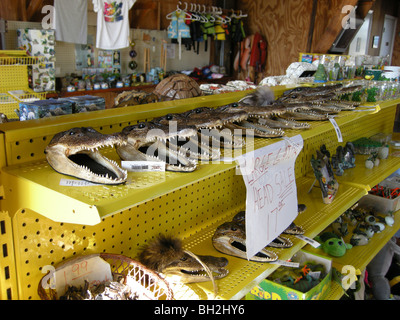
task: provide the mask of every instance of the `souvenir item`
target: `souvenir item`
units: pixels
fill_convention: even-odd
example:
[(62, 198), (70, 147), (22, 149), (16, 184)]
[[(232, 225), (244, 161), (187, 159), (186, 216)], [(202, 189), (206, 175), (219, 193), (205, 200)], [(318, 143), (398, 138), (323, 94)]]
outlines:
[(119, 136), (111, 134), (102, 134), (89, 127), (87, 128), (74, 128), (56, 134), (45, 149), (46, 158), (51, 167), (57, 172), (79, 178), (91, 182), (103, 184), (121, 184), (125, 182), (127, 178), (127, 172), (119, 167), (116, 162), (105, 157), (100, 153), (99, 148), (108, 147), (120, 144), (122, 141)]
[(339, 237), (335, 234), (331, 232), (325, 232), (319, 236), (318, 235), (315, 239), (320, 242), (321, 242), (321, 246), (322, 250), (332, 256), (336, 257), (340, 257), (344, 255), (347, 251), (347, 250), (352, 248), (352, 244), (347, 244)]
[(322, 146), (321, 150), (317, 150), (317, 157), (312, 156), (311, 163), (314, 173), (316, 179), (319, 183), (320, 188), (322, 193), (323, 203), (327, 204), (331, 203), (334, 199), (338, 190), (339, 185), (334, 175), (329, 157), (329, 154), (324, 146)]
[(223, 257), (206, 256), (202, 255), (196, 255), (184, 249), (182, 242), (179, 238), (165, 235), (160, 235), (142, 248), (139, 254), (138, 259), (141, 263), (150, 269), (160, 273), (166, 279), (172, 282), (191, 283), (210, 281), (214, 279), (220, 279), (226, 276), (230, 272), (225, 268), (228, 264), (228, 260)]

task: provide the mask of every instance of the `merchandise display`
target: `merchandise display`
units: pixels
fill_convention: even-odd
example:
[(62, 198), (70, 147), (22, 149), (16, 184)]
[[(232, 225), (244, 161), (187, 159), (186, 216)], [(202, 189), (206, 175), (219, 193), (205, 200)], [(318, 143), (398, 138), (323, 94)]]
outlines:
[(347, 251), (348, 250), (352, 248), (351, 244), (344, 243), (342, 239), (340, 237), (333, 233), (329, 232), (325, 232), (316, 238), (317, 241), (321, 242), (321, 246), (324, 251), (325, 252), (332, 256), (336, 257), (340, 257), (344, 255)]
[(229, 272), (227, 266), (229, 262), (225, 257), (208, 256), (198, 255), (183, 248), (181, 239), (174, 237), (162, 235), (150, 242), (141, 249), (138, 257), (139, 261), (147, 267), (161, 274), (168, 282), (177, 283), (189, 283), (211, 281), (225, 277)]
[[(328, 41), (334, 41), (321, 21), (328, 23), (337, 4), (310, 3), (298, 8), (292, 2), (269, 7), (263, 2), (234, 4), (239, 10), (185, 2), (118, 0), (75, 0), (68, 2), (55, 0), (50, 24), (38, 23), (37, 5), (17, 10), (18, 21), (7, 21), (2, 48), (17, 44), (19, 51), (0, 50), (0, 240), (0, 300), (238, 300), (246, 304), (245, 300), (292, 300), (395, 300), (400, 257), (400, 154), (399, 143), (400, 67), (390, 66), (392, 54), (385, 57), (355, 56), (350, 46), (347, 55), (328, 54)], [(181, 316), (192, 310), (158, 302), (152, 314), (166, 314), (179, 310)], [(369, 3), (363, 3), (362, 11), (372, 10), (386, 16), (395, 4)], [(384, 39), (378, 34), (366, 52), (380, 51)], [(383, 30), (376, 19), (369, 19), (371, 30)], [(313, 23), (303, 23), (312, 4)], [(307, 44), (312, 53), (293, 52)], [(240, 8), (255, 14), (250, 20)], [(286, 69), (286, 75), (271, 76)], [(398, 55), (393, 54), (393, 64), (397, 63)], [(294, 26), (288, 33), (287, 21)]]
[(83, 0), (74, 0), (67, 2), (60, 0), (55, 0), (54, 4), (55, 20), (55, 39), (58, 41), (62, 41), (79, 44), (87, 44), (87, 1)]
[[(57, 265), (52, 276), (45, 275), (42, 279), (40, 283), (50, 282), (50, 285), (46, 287), (40, 284), (38, 287), (38, 294), (42, 300), (173, 300), (173, 293), (167, 282), (156, 273), (131, 258), (118, 254), (100, 253), (102, 254), (92, 254), (75, 257)], [(86, 277), (82, 278), (79, 273), (83, 271), (87, 272)], [(58, 283), (56, 280), (59, 274)], [(60, 280), (62, 274), (63, 280)]]
[(127, 178), (127, 172), (119, 167), (116, 162), (105, 157), (97, 150), (100, 148), (113, 146), (121, 143), (121, 139), (117, 136), (103, 134), (91, 128), (73, 128), (67, 131), (60, 132), (54, 136), (45, 150), (47, 162), (58, 172), (92, 182), (104, 184), (120, 184), (125, 182)]
[[(41, 202), (36, 202), (33, 204), (17, 204), (20, 202), (14, 202), (19, 206), (31, 208), (35, 211), (40, 212), (40, 216), (39, 220), (47, 219), (46, 223), (51, 225), (53, 219), (64, 221), (70, 221), (73, 228), (75, 229), (73, 220), (78, 221), (77, 219), (86, 219), (87, 223), (82, 220), (79, 222), (87, 225), (85, 230), (79, 231), (76, 230), (78, 236), (85, 234), (89, 230), (95, 234), (95, 238), (100, 234), (101, 229), (106, 229), (111, 228), (112, 229), (109, 223), (115, 224), (114, 219), (125, 219), (124, 216), (128, 218), (134, 212), (122, 207), (127, 208), (134, 206), (132, 201), (138, 201), (140, 207), (144, 204), (144, 208), (153, 203), (154, 202), (148, 200), (148, 196), (140, 192), (144, 191), (148, 195), (149, 187), (143, 186), (143, 178), (147, 176), (157, 177), (161, 174), (155, 172), (151, 173), (147, 172), (128, 172), (125, 183), (117, 185), (98, 184), (86, 187), (84, 193), (81, 192), (81, 187), (75, 186), (65, 187), (67, 186), (58, 186), (58, 182), (52, 187), (58, 190), (53, 196), (66, 192), (65, 199), (81, 198), (80, 202), (87, 202), (91, 209), (85, 209), (91, 211), (94, 207), (100, 213), (100, 217), (104, 217), (99, 220), (94, 219), (93, 214), (91, 213), (77, 215), (74, 213), (68, 213), (62, 209), (57, 211), (57, 216), (53, 215), (50, 211), (46, 211), (46, 207), (36, 207)], [(238, 243), (243, 243), (243, 239), (245, 242), (245, 234), (243, 221), (240, 223), (234, 221), (233, 212), (237, 213), (243, 210), (236, 210), (237, 206), (242, 206), (244, 199), (240, 194), (243, 194), (243, 187), (240, 187), (233, 198), (231, 194), (226, 196), (232, 200), (237, 197), (239, 201), (232, 205), (228, 204), (229, 208), (225, 214), (222, 213), (221, 217), (205, 226), (201, 227), (203, 231), (202, 231), (197, 235), (202, 239), (201, 241), (193, 239), (194, 243), (191, 243), (190, 236), (185, 236), (185, 246), (192, 252), (194, 252), (200, 256), (205, 255), (218, 256), (218, 252), (226, 258), (229, 262), (228, 267), (229, 273), (220, 279), (214, 278), (215, 282), (218, 288), (218, 296), (230, 299), (246, 295), (246, 292), (241, 292), (241, 289), (236, 289), (236, 293), (225, 292), (225, 281), (235, 281), (239, 287), (243, 286), (236, 280), (239, 275), (241, 268), (249, 263), (246, 258), (243, 259), (236, 256), (218, 251), (214, 246), (217, 241), (224, 238), (226, 236), (221, 234), (215, 236), (217, 228), (227, 222), (237, 224), (235, 231), (242, 230), (242, 234), (239, 241), (234, 240)], [(312, 177), (308, 174), (304, 176), (299, 175), (296, 179), (301, 197), (301, 201), (305, 200), (304, 205), (299, 206), (299, 213), (297, 218), (286, 230), (282, 230), (282, 234), (274, 245), (275, 247), (267, 247), (263, 250), (270, 252), (269, 254), (262, 257), (267, 257), (269, 261), (273, 260), (278, 261), (278, 256), (280, 260), (287, 260), (305, 244), (303, 238), (297, 238), (299, 235), (307, 237), (314, 237), (318, 232), (317, 230), (321, 231), (325, 222), (321, 224), (317, 222), (317, 224), (313, 222), (310, 226), (310, 221), (314, 221), (317, 215), (324, 217), (323, 211), (329, 210), (324, 206), (331, 206), (328, 204), (324, 204), (316, 194), (316, 192), (302, 194), (300, 190), (307, 190), (312, 182)], [(180, 214), (182, 209), (178, 209), (178, 205), (175, 209), (175, 204), (182, 206), (182, 202), (174, 199), (176, 197), (182, 197), (183, 195), (181, 189), (182, 184), (190, 186), (194, 184), (195, 186), (199, 182), (189, 182), (192, 181), (206, 181), (210, 175), (209, 170), (214, 170), (214, 168), (221, 168), (217, 171), (221, 173), (223, 179), (228, 179), (232, 182), (237, 180), (239, 181), (234, 183), (240, 183), (240, 176), (234, 175), (235, 165), (205, 163), (201, 162), (198, 162), (196, 170), (192, 172), (183, 174), (179, 174), (179, 178), (176, 176), (177, 172), (169, 172), (161, 173), (167, 180), (163, 182), (163, 180), (154, 180), (155, 186), (159, 184), (164, 186), (167, 190), (171, 190), (171, 192), (167, 191), (167, 194), (171, 197), (167, 200), (162, 196), (160, 201), (166, 201), (172, 204), (172, 208), (170, 205), (167, 210), (171, 210)], [(209, 108), (201, 107), (197, 101), (201, 101), (203, 104), (204, 99), (206, 99), (205, 103), (214, 107), (216, 110), (225, 108), (228, 106), (232, 108), (232, 110), (236, 110), (236, 116), (240, 116), (243, 112), (240, 108), (241, 104), (239, 101), (246, 101), (246, 99), (242, 100), (249, 94), (245, 92), (236, 92), (224, 95), (214, 96), (208, 96), (192, 98), (191, 103), (191, 110), (195, 112), (189, 113), (194, 117), (186, 117), (186, 120), (182, 122), (184, 128), (187, 130), (191, 127), (193, 130), (192, 135), (198, 135), (198, 129), (195, 124), (200, 124), (199, 119), (206, 119), (216, 121), (221, 121), (223, 114), (217, 112), (214, 120), (211, 117), (212, 113), (207, 113)], [(139, 129), (144, 129), (142, 124), (151, 124), (155, 125), (158, 121), (161, 125), (165, 120), (164, 124), (169, 124), (169, 121), (174, 118), (178, 118), (178, 115), (186, 112), (187, 108), (187, 103), (185, 99), (175, 100), (175, 106), (163, 111), (166, 116), (160, 117), (155, 114), (153, 117), (150, 112), (148, 118), (154, 119), (150, 122), (140, 122), (143, 116), (139, 114), (136, 115), (136, 119), (131, 118), (134, 113), (129, 108), (143, 108), (143, 106), (132, 106), (128, 108), (118, 108), (111, 110), (103, 110), (103, 112), (116, 112), (117, 116), (120, 113), (121, 125), (117, 126), (111, 130), (103, 131), (102, 135), (107, 136), (110, 134), (114, 137), (121, 134), (125, 127), (125, 132), (130, 131), (135, 132), (134, 135), (138, 136)], [(358, 182), (361, 187), (357, 187), (357, 184), (343, 182), (343, 179), (347, 179), (348, 172), (352, 170), (361, 170), (361, 166), (356, 165), (354, 168), (349, 168), (344, 171), (342, 176), (340, 176), (341, 182), (340, 180), (341, 187), (332, 202), (334, 205), (335, 214), (329, 216), (329, 218), (323, 218), (327, 221), (334, 222), (331, 220), (335, 219), (340, 211), (344, 212), (349, 207), (353, 204), (354, 198), (361, 198), (365, 193), (365, 188), (361, 186), (364, 182), (362, 179)], [(387, 117), (377, 117), (381, 113), (374, 114), (368, 113), (355, 113), (350, 110), (346, 111), (341, 111), (338, 115), (337, 120), (341, 128), (344, 132), (348, 132), (346, 126), (352, 126), (354, 123), (352, 117), (358, 118), (357, 125), (363, 125), (363, 123), (370, 123), (370, 120), (373, 116), (374, 120), (379, 122), (377, 128), (383, 128), (379, 123), (385, 123)], [(12, 176), (18, 177), (22, 175), (30, 174), (30, 178), (24, 178), (23, 180), (38, 187), (43, 182), (38, 183), (41, 175), (40, 171), (45, 170), (46, 172), (45, 176), (54, 177), (50, 179), (58, 180), (63, 176), (56, 172), (53, 173), (51, 168), (42, 167), (35, 173), (36, 177), (31, 175), (30, 170), (23, 172), (13, 173), (13, 165), (10, 166), (3, 169), (4, 176), (7, 181), (13, 185), (13, 180)], [(261, 274), (257, 270), (261, 269), (262, 274), (266, 277), (278, 266), (276, 264), (266, 263), (258, 263), (253, 267), (255, 271), (248, 271), (250, 275), (249, 282), (246, 286), (247, 287), (258, 284), (251, 281), (253, 279), (259, 277), (254, 274)], [(140, 213), (141, 208), (138, 213), (134, 213), (135, 217), (139, 215), (137, 222), (139, 225), (144, 223), (149, 225), (150, 229), (153, 227), (157, 230), (161, 230), (157, 227), (159, 223), (165, 230), (172, 230), (166, 225), (170, 224), (162, 221), (163, 218), (159, 217), (157, 222), (149, 220)], [(379, 173), (378, 177), (384, 175), (384, 172), (388, 172), (395, 169), (400, 166), (396, 158), (389, 155), (389, 159), (382, 159), (382, 163), (378, 168), (383, 173)], [(308, 130), (300, 130), (308, 134), (311, 140), (315, 138), (312, 132), (322, 126), (327, 132), (331, 132), (334, 138), (335, 131), (329, 127), (330, 123), (327, 121), (321, 121), (317, 122), (312, 122)], [(193, 283), (190, 285), (195, 285), (197, 290), (210, 292), (212, 294), (214, 291), (212, 281), (206, 281), (199, 283)], [(77, 122), (76, 125), (82, 128), (88, 128), (87, 124), (94, 124), (104, 117), (99, 113), (93, 113), (94, 120), (87, 122), (86, 120)], [(106, 186), (111, 189), (109, 195), (99, 200), (94, 194), (90, 195), (90, 192), (98, 192), (98, 187), (102, 188)], [(138, 235), (136, 237), (140, 243), (151, 242), (147, 239), (156, 233), (141, 233), (138, 227), (137, 231)], [(180, 223), (182, 228), (189, 228), (193, 223), (197, 224), (198, 222), (184, 221), (176, 215), (172, 221), (177, 220), (171, 223), (175, 224)], [(109, 158), (119, 163), (120, 159), (114, 155), (115, 151), (110, 146), (106, 153)], [(385, 104), (381, 104), (381, 112), (386, 112), (388, 111), (393, 112), (392, 103), (390, 101)], [(259, 146), (271, 143), (273, 143), (273, 139), (256, 138), (256, 142)], [(206, 201), (211, 202), (217, 201), (217, 197), (215, 197), (213, 191), (207, 190), (211, 195), (204, 194)], [(66, 129), (71, 125), (67, 119), (60, 116), (58, 122), (63, 124), (62, 127)], [(130, 125), (126, 125), (128, 116), (129, 121), (135, 120), (139, 122), (135, 126), (135, 129), (129, 130)], [(33, 142), (41, 140), (41, 148), (48, 145), (48, 144), (45, 140), (32, 137)], [(345, 137), (350, 141), (353, 141), (360, 137), (353, 134)], [(113, 209), (107, 202), (112, 201), (122, 209), (115, 208)], [(306, 159), (311, 159), (312, 155), (315, 151), (311, 147)], [(306, 165), (305, 163), (306, 172), (310, 173), (311, 166), (308, 160)], [(337, 149), (338, 145), (329, 143), (326, 148)], [(290, 130), (293, 129), (287, 129), (285, 134), (289, 137), (293, 134)], [(370, 130), (371, 135), (379, 133), (379, 129)], [(134, 251), (126, 255), (134, 257), (139, 253)], [(157, 102), (152, 106), (162, 105), (170, 102)], [(9, 194), (7, 190), (7, 199), (13, 200), (13, 194)], [(150, 209), (145, 209), (146, 213), (143, 214), (146, 216), (154, 210)], [(161, 204), (161, 210), (163, 210), (161, 202), (158, 201), (153, 204), (158, 207)], [(385, 235), (388, 228), (386, 228), (377, 235)], [(191, 196), (189, 191), (189, 197), (200, 197), (202, 196), (195, 193)], [(280, 91), (276, 92), (278, 97), (285, 91), (290, 92), (287, 90)], [(5, 206), (6, 210), (12, 211), (16, 210), (11, 207)], [(398, 221), (394, 215), (394, 226), (398, 225)], [(63, 232), (69, 232), (69, 226), (64, 225), (63, 228), (67, 228)], [(179, 293), (174, 291), (174, 296), (178, 298), (180, 297)], [(354, 250), (360, 247), (367, 247), (371, 244), (369, 242), (368, 246), (358, 246), (355, 248), (350, 249)], [(230, 235), (226, 235), (227, 239), (225, 242), (229, 243)], [(84, 200), (88, 195), (93, 200)], [(219, 173), (211, 179), (218, 179)], [(358, 176), (366, 178), (365, 174), (359, 174)], [(216, 183), (216, 186), (210, 189), (216, 188), (222, 186)], [(59, 227), (53, 226), (55, 233)], [(54, 128), (53, 133), (57, 134), (57, 128)], [(74, 137), (75, 134), (71, 135), (65, 135), (69, 137)], [(80, 149), (84, 144), (79, 142)], [(224, 148), (220, 148), (220, 152), (224, 152)], [(218, 214), (221, 214), (221, 209), (218, 209)], [(209, 235), (207, 236), (203, 236), (203, 232)], [(192, 120), (192, 124), (189, 125), (189, 120)], [(123, 238), (119, 237), (120, 241), (124, 241)], [(35, 143), (31, 146), (37, 148)], [(315, 225), (322, 225), (319, 227), (315, 228)], [(361, 106), (357, 106), (357, 108), (364, 108)], [(89, 153), (92, 151), (85, 151), (85, 153)], [(358, 155), (362, 157), (369, 155)], [(370, 242), (375, 241), (373, 237)], [(237, 247), (231, 245), (232, 249)], [(47, 246), (43, 244), (42, 247), (44, 248)], [(78, 210), (81, 212), (82, 209), (73, 209)], [(30, 210), (28, 214), (33, 214)], [(204, 215), (200, 218), (200, 219), (204, 219)], [(346, 120), (343, 123), (341, 119)], [(246, 139), (248, 143), (251, 140)], [(88, 203), (96, 204), (94, 206)], [(351, 131), (355, 133), (359, 131)], [(330, 140), (334, 143), (334, 139)], [(17, 213), (17, 217), (21, 214)], [(92, 222), (88, 221), (92, 218)], [(210, 239), (214, 237), (214, 241)], [(154, 121), (155, 120), (158, 116), (158, 120)], [(232, 174), (232, 177), (227, 177)], [(342, 258), (349, 256), (345, 255)], [(292, 93), (295, 92), (293, 88)], [(357, 154), (356, 156), (356, 161), (357, 163)], [(226, 197), (222, 194), (220, 196)], [(196, 200), (194, 198), (193, 204)], [(101, 141), (96, 138), (95, 140)], [(171, 221), (168, 217), (167, 220)], [(276, 246), (280, 246), (281, 248), (276, 247)], [(234, 109), (238, 107), (240, 109)], [(114, 122), (108, 122), (111, 124)], [(313, 145), (316, 145), (314, 141)], [(340, 204), (338, 208), (337, 204)], [(119, 211), (122, 214), (118, 214)], [(108, 246), (106, 241), (106, 247)], [(102, 248), (105, 245), (101, 245)], [(283, 245), (286, 248), (282, 248)], [(298, 90), (300, 93), (301, 89)], [(62, 163), (65, 159), (61, 161)], [(360, 161), (363, 159), (358, 159)], [(54, 235), (53, 237), (58, 237)], [(83, 284), (81, 284), (83, 289)], [(320, 290), (320, 288), (315, 290)], [(40, 135), (39, 130), (38, 133)]]
[(330, 204), (334, 199), (337, 193), (339, 188), (339, 184), (334, 175), (332, 167), (329, 153), (326, 148), (324, 144), (317, 152), (317, 158), (312, 157), (311, 164), (316, 180), (319, 184), (321, 190), (323, 202), (326, 204)]
[(263, 280), (260, 284), (252, 289), (250, 293), (246, 295), (246, 299), (253, 300), (320, 300), (324, 299), (331, 288), (332, 266), (332, 261), (327, 258), (302, 250), (295, 254), (287, 266), (282, 265), (267, 278)]
[(32, 102), (19, 102), (19, 110), (18, 112), (20, 121), (36, 119), (47, 117), (57, 116), (71, 114), (72, 112), (72, 102), (66, 100), (62, 101), (58, 99), (50, 99), (46, 100), (39, 100)]
[(105, 50), (116, 50), (128, 47), (129, 45), (129, 11), (137, 0), (121, 0), (110, 2), (103, 0), (93, 0), (93, 4), (94, 10), (97, 14), (97, 24), (96, 47)]
[(22, 48), (30, 56), (40, 56), (41, 58), (40, 62), (32, 66), (32, 80), (33, 90), (36, 92), (42, 92), (55, 90), (55, 64), (56, 60), (55, 51), (55, 31), (50, 29), (36, 30), (38, 29), (18, 29), (17, 34), (18, 48)]
[(105, 108), (105, 99), (101, 97), (86, 95), (84, 96), (75, 96), (58, 99), (58, 101), (68, 101), (72, 103), (72, 112), (74, 113), (78, 113), (91, 111), (104, 110)]

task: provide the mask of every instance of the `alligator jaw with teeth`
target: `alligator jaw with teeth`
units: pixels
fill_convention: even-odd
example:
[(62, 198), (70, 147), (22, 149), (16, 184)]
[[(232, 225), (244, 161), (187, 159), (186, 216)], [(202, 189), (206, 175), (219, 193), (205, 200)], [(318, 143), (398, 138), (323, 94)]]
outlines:
[(187, 126), (183, 127), (178, 127), (172, 128), (159, 123), (149, 122), (138, 122), (140, 123), (126, 127), (119, 134), (124, 143), (117, 147), (117, 152), (122, 159), (128, 161), (151, 161), (164, 162), (168, 171), (187, 172), (192, 172), (197, 168), (196, 160), (192, 159), (185, 148), (180, 148), (176, 141), (180, 139), (189, 139), (197, 134), (196, 129)]
[[(230, 221), (222, 224), (217, 228), (213, 236), (212, 241), (213, 245), (215, 249), (223, 253), (244, 259), (247, 259), (246, 250), (246, 240), (245, 227), (244, 223), (239, 222), (235, 221)], [(279, 258), (276, 253), (263, 248), (263, 249), (250, 259), (251, 261), (262, 262), (271, 262), (275, 261)]]
[(172, 282), (190, 283), (210, 281), (211, 279), (207, 271), (203, 266), (203, 263), (210, 270), (214, 279), (219, 279), (224, 277), (230, 272), (225, 268), (229, 262), (226, 258), (222, 257), (196, 255), (202, 263), (199, 262), (184, 250), (181, 240), (172, 236), (160, 235), (143, 247), (137, 259), (145, 266), (161, 274), (167, 279)]
[(108, 159), (101, 154), (99, 149), (103, 147), (111, 147), (122, 143), (121, 139), (117, 136), (112, 134), (102, 134), (90, 127), (84, 127), (80, 128), (74, 128), (56, 134), (45, 149), (46, 158), (51, 167), (58, 172), (92, 182), (102, 184), (121, 184), (125, 182), (127, 178), (127, 172), (119, 167), (115, 161)]

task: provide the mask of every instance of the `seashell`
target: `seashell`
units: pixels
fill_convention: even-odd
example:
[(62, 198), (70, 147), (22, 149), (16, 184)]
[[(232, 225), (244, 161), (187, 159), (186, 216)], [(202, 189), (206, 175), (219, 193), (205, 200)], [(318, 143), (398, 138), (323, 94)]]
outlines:
[(381, 159), (387, 159), (389, 154), (389, 148), (387, 147), (383, 147), (379, 149), (378, 153), (378, 157)]
[(377, 222), (378, 223), (374, 223), (376, 224), (374, 225), (379, 227), (379, 231), (377, 232), (380, 232), (384, 230), (385, 229), (385, 225), (383, 223)]
[(365, 230), (365, 234), (366, 234), (368, 238), (372, 238), (372, 237), (374, 234), (375, 233), (373, 228), (369, 227)]
[(369, 240), (365, 235), (359, 234), (353, 234), (350, 240), (350, 244), (354, 246), (358, 246), (367, 245), (369, 241)]
[(374, 163), (370, 160), (366, 160), (365, 163), (365, 167), (369, 169), (372, 169), (374, 167)]
[(392, 216), (386, 216), (385, 219), (385, 223), (389, 226), (393, 226), (394, 222), (394, 220)]

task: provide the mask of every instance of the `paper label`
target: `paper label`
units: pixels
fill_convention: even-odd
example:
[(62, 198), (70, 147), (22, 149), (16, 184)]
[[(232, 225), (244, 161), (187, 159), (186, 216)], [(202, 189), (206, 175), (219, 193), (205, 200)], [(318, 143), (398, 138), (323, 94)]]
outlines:
[(67, 179), (62, 178), (61, 180), (60, 178), (60, 186), (65, 186), (78, 187), (93, 186), (100, 185), (98, 184), (97, 184), (83, 180), (79, 180)]
[(91, 255), (85, 256), (67, 263), (55, 271), (55, 276), (56, 290), (59, 297), (65, 293), (69, 286), (83, 287), (86, 279), (89, 283), (89, 288), (106, 281), (112, 281), (112, 276), (110, 264), (105, 261), (97, 255)]
[(272, 264), (278, 264), (282, 266), (289, 267), (297, 268), (301, 265), (300, 264), (299, 262), (292, 262), (283, 260), (279, 260), (279, 259), (273, 262), (269, 262)]
[(297, 193), (294, 168), (295, 161), (303, 146), (303, 140), (300, 134), (292, 138), (287, 138), (278, 142), (245, 154), (237, 158), (238, 164), (246, 186), (246, 236), (247, 258), (251, 258), (284, 231), (296, 217), (298, 212), (297, 205)]
[(330, 117), (329, 119), (335, 130), (338, 140), (338, 142), (343, 142), (343, 139), (341, 131), (337, 123), (334, 118)]
[(164, 172), (165, 170), (165, 164), (164, 162), (152, 161), (121, 161), (121, 167), (126, 170), (130, 172)]
[(303, 235), (296, 235), (297, 238), (306, 242), (315, 248), (321, 247), (320, 246), (321, 244), (317, 241), (308, 237), (307, 237)]

